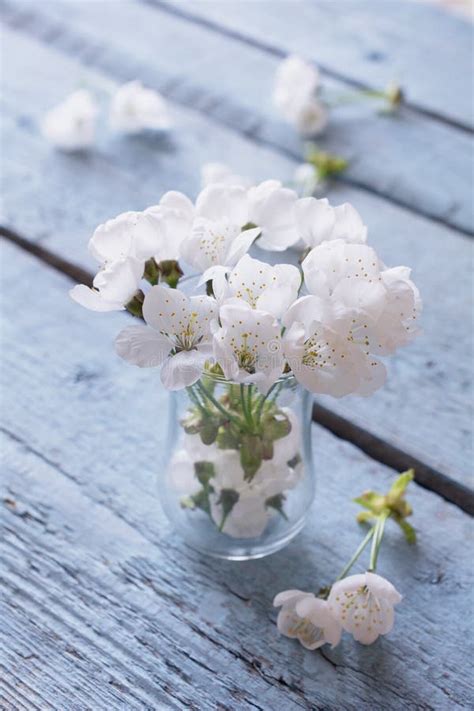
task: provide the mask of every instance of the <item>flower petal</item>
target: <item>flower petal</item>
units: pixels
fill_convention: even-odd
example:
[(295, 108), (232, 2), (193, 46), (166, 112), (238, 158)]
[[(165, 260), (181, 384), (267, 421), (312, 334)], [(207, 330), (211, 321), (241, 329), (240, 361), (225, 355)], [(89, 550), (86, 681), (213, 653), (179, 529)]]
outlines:
[(205, 355), (196, 350), (184, 351), (170, 357), (165, 361), (161, 371), (161, 379), (164, 386), (170, 390), (179, 390), (194, 384), (201, 376), (206, 359)]
[(127, 327), (120, 332), (115, 341), (116, 351), (119, 356), (131, 363), (140, 367), (156, 367), (162, 364), (169, 353), (171, 345), (168, 339), (149, 327), (140, 325)]
[(70, 297), (80, 305), (87, 309), (99, 312), (106, 312), (118, 310), (122, 310), (126, 307), (119, 301), (106, 301), (101, 295), (99, 291), (91, 289), (85, 285), (77, 285), (69, 291)]
[(189, 314), (189, 299), (183, 292), (178, 289), (173, 289), (160, 285), (154, 285), (147, 293), (143, 305), (143, 316), (147, 324), (158, 331), (164, 333), (175, 334), (180, 332), (182, 328), (180, 321)]

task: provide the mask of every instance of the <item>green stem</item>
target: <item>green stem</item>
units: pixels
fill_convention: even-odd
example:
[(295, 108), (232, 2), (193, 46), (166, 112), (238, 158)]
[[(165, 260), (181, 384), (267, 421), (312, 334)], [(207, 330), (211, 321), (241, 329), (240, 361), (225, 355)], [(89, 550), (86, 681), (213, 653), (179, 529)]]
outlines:
[(369, 568), (369, 572), (373, 572), (376, 570), (377, 560), (384, 532), (385, 524), (386, 520), (390, 515), (390, 511), (385, 511), (379, 516), (374, 528), (374, 533), (371, 550)]
[(204, 405), (201, 402), (197, 395), (193, 390), (193, 386), (190, 386), (186, 388), (191, 399), (198, 408), (202, 413), (205, 417), (209, 414), (206, 409)]
[(253, 405), (252, 396), (253, 390), (253, 386), (251, 383), (248, 385), (247, 394), (248, 399), (247, 408), (249, 419), (249, 423), (252, 428), (253, 428), (253, 422), (252, 409)]
[(273, 384), (269, 390), (266, 395), (262, 395), (258, 406), (257, 413), (257, 422), (260, 422), (263, 410), (265, 403), (271, 394), (274, 389), (279, 385), (281, 385), (281, 384), (277, 382)]
[(360, 556), (373, 536), (377, 525), (376, 523), (369, 531), (349, 561), (346, 565), (342, 570), (334, 582), (336, 582), (344, 578)]
[(202, 395), (210, 401), (228, 420), (233, 422), (241, 429), (241, 421), (226, 410), (223, 406), (205, 387), (199, 380), (196, 384)]
[(240, 393), (241, 405), (244, 417), (245, 420), (248, 425), (251, 426), (251, 422), (250, 413), (248, 409), (248, 406), (246, 402), (245, 393), (245, 385), (241, 383), (240, 386)]

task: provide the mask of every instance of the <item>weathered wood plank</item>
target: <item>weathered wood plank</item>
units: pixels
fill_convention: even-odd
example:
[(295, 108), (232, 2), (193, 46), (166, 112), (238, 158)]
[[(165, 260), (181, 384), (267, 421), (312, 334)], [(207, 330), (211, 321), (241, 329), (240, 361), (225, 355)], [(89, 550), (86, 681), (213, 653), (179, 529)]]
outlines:
[[(179, 103), (195, 107), (216, 119), (297, 159), (303, 155), (304, 149), (295, 131), (284, 124), (271, 104), (272, 83), (279, 58), (253, 47), (156, 9), (130, 2), (121, 2), (119, 11), (110, 14), (108, 2), (68, 3), (70, 22), (65, 23), (61, 4), (56, 1), (39, 4), (24, 0), (19, 4), (6, 5), (9, 22), (98, 68), (102, 68), (119, 77), (130, 78), (138, 75)], [(353, 105), (336, 111), (324, 141), (325, 148), (347, 155), (352, 160), (344, 180), (470, 233), (474, 230), (474, 216), (471, 195), (473, 187), (471, 165), (474, 154), (474, 142), (471, 136), (418, 114), (406, 111), (398, 118), (380, 118), (370, 107)], [(347, 86), (329, 79), (328, 87), (337, 93), (347, 92)], [(131, 33), (126, 30), (133, 25), (140, 31)], [(162, 48), (157, 56), (156, 42)]]
[(11, 265), (4, 277), (4, 291), (24, 307), (13, 322), (4, 315), (2, 330), (5, 356), (2, 419), (4, 433), (0, 514), (3, 603), (0, 650), (9, 674), (0, 680), (0, 692), (11, 694), (14, 707), (61, 709), (151, 708), (366, 709), (447, 709), (469, 707), (472, 692), (467, 667), (471, 622), (468, 590), (471, 577), (469, 538), (473, 521), (453, 506), (414, 485), (411, 494), (420, 535), (417, 548), (407, 548), (395, 530), (389, 532), (381, 569), (405, 593), (393, 635), (370, 648), (357, 647), (348, 639), (334, 651), (313, 654), (277, 636), (270, 599), (278, 590), (295, 585), (310, 589), (330, 579), (348, 556), (362, 533), (351, 519), (355, 509), (349, 498), (368, 486), (385, 487), (394, 473), (316, 426), (314, 443), (320, 483), (314, 516), (306, 531), (286, 549), (266, 560), (240, 565), (209, 560), (184, 548), (163, 518), (154, 495), (157, 457), (163, 436), (164, 393), (156, 384), (156, 374), (124, 366), (111, 352), (112, 336), (126, 317), (92, 318), (63, 297), (70, 280), (38, 264), (34, 258), (7, 245), (2, 256)]
[(472, 24), (432, 5), (401, 0), (376, 4), (371, 0), (341, 0), (337, 3), (327, 0), (308, 1), (280, 0), (276, 9), (271, 0), (261, 0), (257, 3), (228, 0), (223, 4), (214, 0), (195, 0), (191, 7), (181, 0), (147, 0), (151, 4), (160, 7), (173, 7), (191, 17), (196, 16), (227, 30), (233, 36), (238, 35), (272, 51), (296, 52), (308, 56), (338, 76), (378, 88), (394, 78), (406, 87), (409, 100), (419, 108), (462, 127), (473, 129), (473, 91), (468, 69), (472, 53)]
[[(68, 156), (55, 153), (37, 134), (37, 122), (45, 109), (74, 87), (80, 76), (103, 97), (113, 86), (109, 79), (16, 32), (5, 30), (2, 38), (13, 68), (4, 81), (5, 108), (3, 124), (3, 146), (10, 146), (3, 169), (3, 223), (82, 265), (90, 265), (84, 248), (88, 237), (99, 222), (126, 209), (140, 209), (154, 202), (170, 186), (194, 194), (197, 189), (199, 165), (210, 157), (226, 158), (238, 171), (260, 177), (291, 175), (294, 163), (190, 111), (174, 107), (178, 127), (169, 144), (160, 144), (147, 137), (118, 141), (101, 134), (99, 148), (89, 156)], [(391, 361), (389, 384), (371, 400), (353, 399), (328, 403), (333, 409), (459, 481), (471, 483), (470, 392), (471, 375), (469, 367), (470, 342), (468, 329), (459, 329), (458, 323), (468, 323), (470, 310), (470, 265), (472, 246), (469, 240), (442, 226), (410, 214), (361, 191), (340, 187), (331, 196), (335, 202), (352, 201), (367, 221), (372, 241), (387, 264), (407, 263), (415, 266), (414, 276), (427, 304), (424, 319), (425, 336)], [(33, 66), (42, 65), (45, 79), (41, 85), (36, 81)], [(444, 272), (440, 275), (438, 255), (442, 255)], [(7, 77), (23, 76), (21, 84)], [(440, 283), (445, 294), (442, 302), (439, 298)]]

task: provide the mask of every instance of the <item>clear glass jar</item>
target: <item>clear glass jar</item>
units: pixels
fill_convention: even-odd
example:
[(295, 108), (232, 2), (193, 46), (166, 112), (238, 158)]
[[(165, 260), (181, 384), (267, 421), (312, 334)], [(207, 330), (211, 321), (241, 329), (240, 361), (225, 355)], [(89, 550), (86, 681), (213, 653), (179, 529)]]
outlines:
[(210, 373), (190, 388), (170, 394), (168, 428), (165, 452), (165, 466), (159, 480), (159, 497), (166, 514), (178, 532), (190, 546), (206, 554), (223, 559), (242, 560), (263, 557), (285, 546), (304, 526), (306, 515), (314, 499), (314, 483), (311, 440), (311, 397), (291, 375), (282, 377), (264, 397), (254, 385), (233, 383)]

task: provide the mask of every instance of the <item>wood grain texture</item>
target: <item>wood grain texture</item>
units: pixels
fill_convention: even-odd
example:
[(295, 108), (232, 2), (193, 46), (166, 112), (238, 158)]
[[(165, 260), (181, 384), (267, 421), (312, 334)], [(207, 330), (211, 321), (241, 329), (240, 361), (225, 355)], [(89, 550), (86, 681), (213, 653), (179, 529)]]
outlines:
[(182, 546), (165, 522), (154, 497), (166, 398), (153, 372), (130, 368), (112, 356), (111, 341), (126, 317), (95, 318), (64, 298), (70, 280), (38, 264), (35, 258), (6, 245), (1, 258), (10, 265), (3, 277), (3, 291), (24, 304), (18, 318), (1, 324), (6, 364), (2, 370), (4, 401), (0, 518), (1, 594), (0, 660), (5, 672), (0, 677), (0, 697), (6, 708), (49, 709), (241, 709), (437, 709), (469, 708), (472, 691), (467, 666), (470, 653), (470, 589), (472, 578), (469, 543), (473, 522), (455, 507), (414, 485), (411, 494), (420, 539), (417, 547), (406, 547), (396, 529), (389, 529), (379, 572), (390, 577), (405, 595), (393, 634), (367, 649), (345, 639), (339, 648), (314, 654), (277, 635), (270, 601), (278, 590), (294, 586), (311, 589), (331, 579), (362, 535), (351, 518), (356, 509), (349, 498), (370, 485), (385, 489), (394, 473), (318, 427), (313, 431), (319, 486), (314, 515), (305, 532), (285, 550), (265, 560), (239, 565), (205, 559)]
[(231, 36), (238, 36), (274, 52), (296, 52), (312, 59), (334, 74), (361, 84), (379, 88), (394, 79), (405, 87), (409, 99), (417, 108), (436, 115), (455, 125), (473, 130), (473, 89), (469, 76), (468, 65), (472, 52), (472, 24), (449, 14), (442, 9), (420, 3), (405, 1), (376, 3), (372, 0), (317, 0), (280, 0), (277, 6), (269, 0), (255, 2), (196, 0), (191, 5), (181, 0), (147, 0), (158, 7), (174, 7), (180, 12), (201, 18), (216, 27), (227, 30)]
[[(72, 55), (77, 59), (124, 79), (140, 77), (176, 102), (195, 108), (216, 120), (297, 160), (304, 155), (304, 146), (293, 128), (282, 122), (271, 101), (274, 76), (280, 58), (256, 48), (156, 8), (138, 5), (134, 2), (121, 2), (119, 12), (110, 13), (108, 2), (68, 2), (68, 22), (64, 18), (63, 5), (56, 0), (40, 4), (23, 0), (21, 3), (4, 3), (4, 13), (10, 23)], [(471, 165), (474, 158), (474, 142), (472, 136), (411, 111), (404, 111), (399, 117), (380, 117), (373, 108), (363, 103), (336, 110), (322, 142), (325, 148), (349, 157), (350, 166), (342, 181), (368, 190), (417, 212), (444, 222), (470, 234), (474, 232), (473, 183)], [(337, 95), (347, 94), (348, 86), (325, 77), (326, 87)], [(127, 31), (130, 26), (136, 27), (135, 33)], [(470, 56), (466, 53), (464, 59), (467, 65)]]
[[(45, 109), (73, 88), (80, 76), (105, 101), (106, 93), (116, 86), (110, 79), (17, 32), (5, 29), (2, 36), (10, 70), (4, 80), (5, 110), (3, 124), (3, 145), (8, 147), (3, 173), (3, 224), (82, 266), (92, 267), (85, 249), (88, 237), (99, 222), (128, 209), (143, 209), (171, 187), (196, 194), (200, 164), (211, 157), (227, 159), (237, 170), (261, 178), (271, 176), (284, 178), (292, 174), (294, 162), (205, 118), (201, 114), (173, 106), (177, 127), (168, 143), (146, 136), (130, 140), (107, 137), (103, 127), (97, 150), (80, 156), (58, 154), (38, 134), (38, 123)], [(412, 214), (361, 191), (341, 186), (330, 193), (333, 202), (351, 201), (368, 222), (370, 239), (387, 264), (414, 264), (414, 275), (427, 306), (423, 320), (424, 336), (390, 361), (390, 378), (384, 389), (368, 400), (352, 398), (341, 401), (325, 401), (327, 406), (456, 480), (471, 485), (471, 374), (468, 361), (472, 347), (468, 329), (458, 325), (469, 322), (471, 305), (470, 286), (471, 241), (452, 230)], [(33, 66), (42, 65), (44, 80), (38, 84)], [(14, 76), (23, 76), (22, 84), (12, 80)]]

